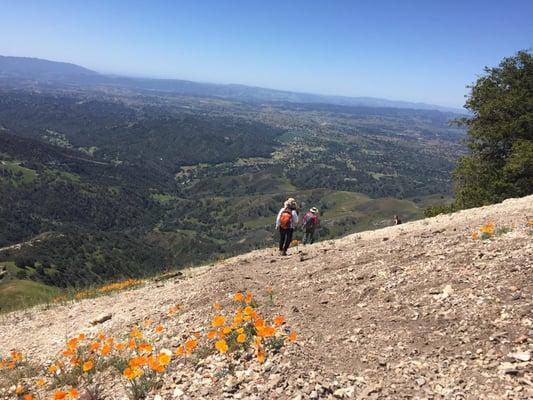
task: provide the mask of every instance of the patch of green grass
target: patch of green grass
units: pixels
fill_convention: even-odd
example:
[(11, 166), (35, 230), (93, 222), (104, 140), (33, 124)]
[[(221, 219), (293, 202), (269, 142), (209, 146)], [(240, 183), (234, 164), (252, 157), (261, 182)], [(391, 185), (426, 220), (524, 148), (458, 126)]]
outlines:
[(49, 169), (45, 171), (45, 174), (51, 177), (53, 177), (59, 180), (66, 181), (74, 183), (78, 183), (81, 181), (80, 176), (76, 174), (58, 170), (50, 169)]
[(386, 174), (375, 172), (368, 172), (374, 179), (378, 180), (384, 177), (395, 177), (399, 176), (395, 173), (396, 174)]
[(356, 212), (358, 207), (372, 200), (369, 197), (363, 194), (351, 192), (337, 191), (339, 192), (332, 192), (321, 199), (321, 212), (325, 218), (336, 218)]
[(37, 176), (37, 171), (21, 166), (21, 161), (0, 161), (0, 178), (8, 178), (12, 183), (16, 185), (21, 184), (28, 184), (33, 183)]
[(159, 193), (154, 193), (149, 196), (154, 200), (157, 201), (162, 204), (167, 204), (178, 199), (177, 197), (172, 195)]
[(91, 156), (94, 156), (94, 154), (98, 149), (99, 148), (95, 146), (91, 146), (89, 147), (79, 147), (78, 150)]
[(41, 283), (24, 280), (19, 280), (15, 279), (0, 283), (0, 313), (14, 311), (14, 310), (26, 308), (38, 304), (51, 302), (60, 292), (60, 289), (45, 285)]

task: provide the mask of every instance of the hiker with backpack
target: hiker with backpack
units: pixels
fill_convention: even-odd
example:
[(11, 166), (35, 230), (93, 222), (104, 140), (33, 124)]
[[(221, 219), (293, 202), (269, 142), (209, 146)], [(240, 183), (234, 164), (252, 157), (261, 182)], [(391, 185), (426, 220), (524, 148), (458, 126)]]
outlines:
[(316, 207), (312, 207), (304, 216), (302, 222), (302, 228), (304, 233), (303, 242), (304, 245), (309, 244), (313, 244), (315, 236), (316, 229), (319, 227), (318, 210)]
[(280, 239), (279, 242), (279, 247), (280, 255), (285, 256), (287, 255), (287, 251), (292, 241), (293, 231), (297, 227), (298, 221), (297, 205), (295, 199), (290, 198), (285, 201), (283, 208), (279, 212), (276, 221), (276, 229), (279, 230)]

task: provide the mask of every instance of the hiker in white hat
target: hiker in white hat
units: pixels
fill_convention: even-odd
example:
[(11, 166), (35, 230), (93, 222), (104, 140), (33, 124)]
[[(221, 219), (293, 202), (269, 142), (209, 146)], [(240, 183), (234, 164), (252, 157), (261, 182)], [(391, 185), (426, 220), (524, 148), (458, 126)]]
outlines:
[(318, 228), (320, 224), (318, 216), (319, 211), (316, 207), (312, 207), (305, 215), (302, 222), (302, 228), (304, 232), (303, 244), (311, 244), (314, 242), (316, 229)]

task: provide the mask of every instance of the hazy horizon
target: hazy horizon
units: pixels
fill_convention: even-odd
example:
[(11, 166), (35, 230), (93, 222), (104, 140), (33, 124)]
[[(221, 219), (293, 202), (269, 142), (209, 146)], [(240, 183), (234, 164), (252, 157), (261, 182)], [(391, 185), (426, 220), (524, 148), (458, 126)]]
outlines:
[(80, 2), (53, 1), (45, 3), (5, 1), (1, 7), (4, 21), (0, 26), (0, 34), (11, 39), (0, 45), (0, 55), (32, 57), (76, 64), (106, 74), (153, 78), (176, 79), (225, 84), (239, 84), (288, 91), (350, 97), (369, 97), (432, 104), (456, 108), (462, 108), (467, 88), (483, 71), (484, 66), (496, 66), (501, 59), (533, 44), (533, 28), (528, 20), (533, 11), (533, 3), (515, 0), (506, 3), (473, 1), (466, 4), (456, 1), (439, 4), (427, 4), (421, 0), (399, 5), (392, 1), (379, 1), (372, 6), (344, 1), (332, 3), (311, 2), (269, 3), (204, 1), (199, 3), (135, 2), (110, 1), (104, 4), (87, 4)]

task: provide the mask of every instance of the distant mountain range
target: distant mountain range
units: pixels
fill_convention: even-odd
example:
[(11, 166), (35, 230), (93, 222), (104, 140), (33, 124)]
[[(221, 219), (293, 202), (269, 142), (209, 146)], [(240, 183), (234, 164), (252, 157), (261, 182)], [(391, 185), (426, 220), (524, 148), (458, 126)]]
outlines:
[(114, 76), (102, 74), (74, 64), (33, 58), (21, 57), (0, 56), (0, 84), (13, 81), (34, 81), (53, 84), (71, 84), (86, 86), (101, 85), (143, 90), (164, 92), (192, 96), (218, 97), (253, 102), (282, 102), (305, 103), (319, 103), (352, 106), (402, 108), (413, 109), (434, 110), (457, 113), (467, 113), (463, 109), (444, 107), (430, 104), (401, 101), (395, 101), (370, 97), (331, 96), (278, 90), (235, 84), (221, 84), (203, 83), (173, 79), (155, 79)]

